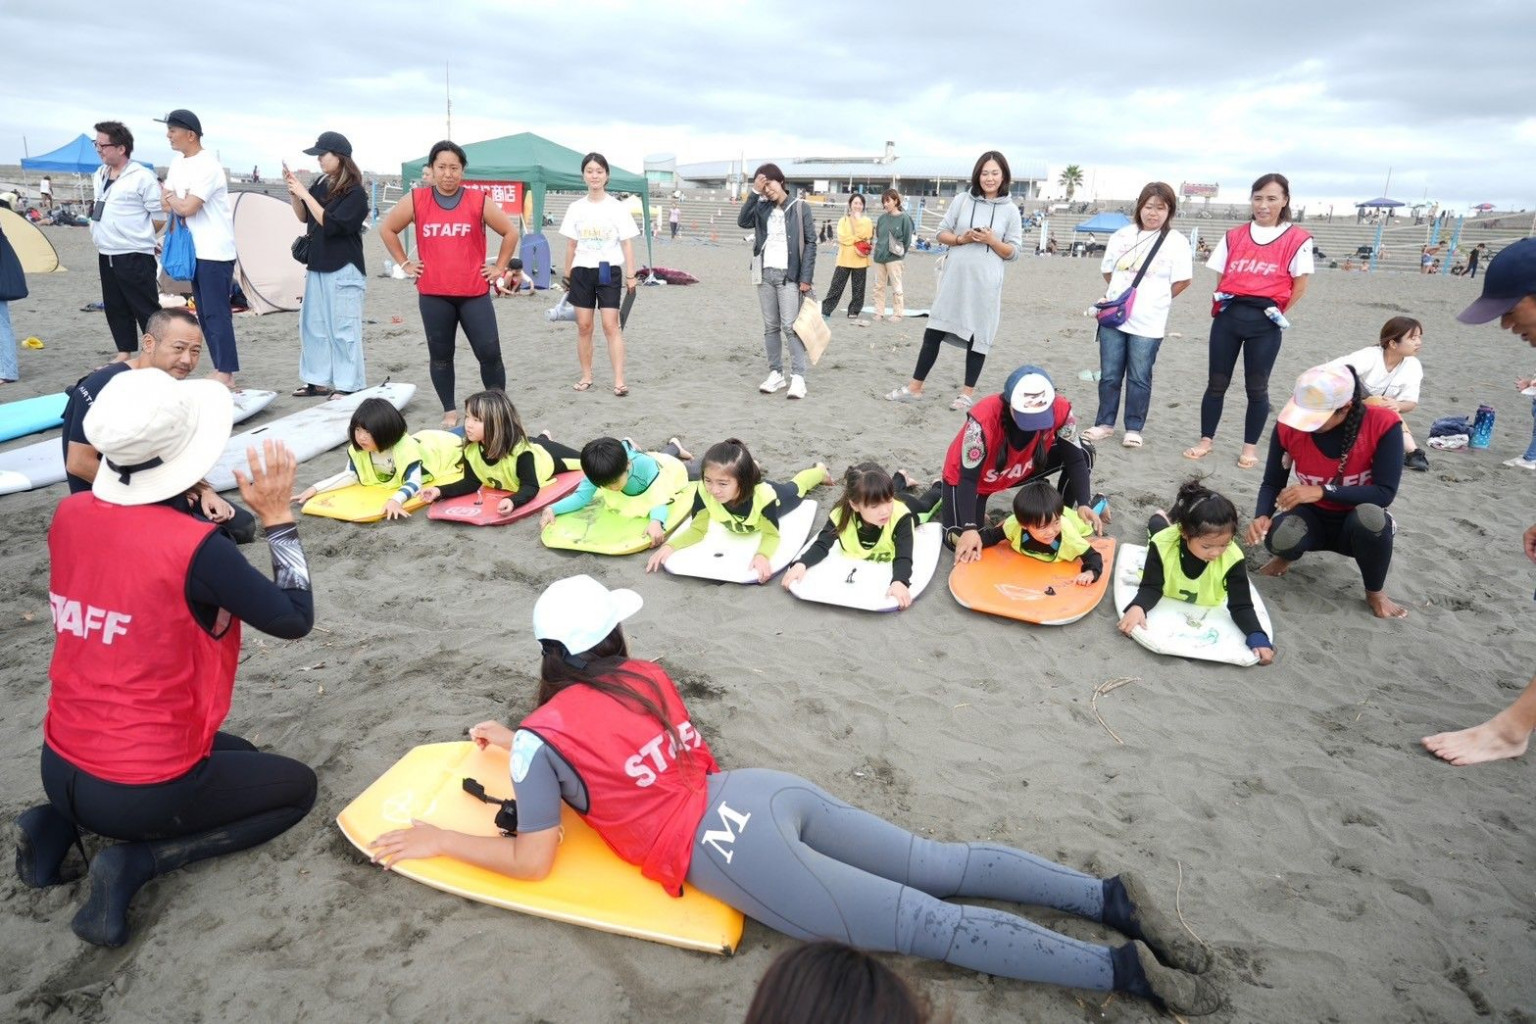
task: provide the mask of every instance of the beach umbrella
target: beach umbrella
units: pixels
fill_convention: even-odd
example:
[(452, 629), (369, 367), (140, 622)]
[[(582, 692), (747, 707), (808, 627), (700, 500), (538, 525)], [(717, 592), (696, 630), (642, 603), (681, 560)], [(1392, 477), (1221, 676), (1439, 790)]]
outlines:
[(1403, 202), (1397, 201), (1389, 198), (1382, 197), (1355, 204), (1357, 208), (1395, 208), (1405, 206)]
[(1494, 210), (1495, 206), (1490, 203), (1481, 203), (1473, 207), (1473, 210), (1480, 212), (1488, 212)]

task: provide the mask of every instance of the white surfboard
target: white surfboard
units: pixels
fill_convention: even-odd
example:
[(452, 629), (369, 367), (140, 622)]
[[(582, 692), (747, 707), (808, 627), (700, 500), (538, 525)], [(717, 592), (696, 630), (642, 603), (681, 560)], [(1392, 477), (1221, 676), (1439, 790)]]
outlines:
[(304, 410), (232, 437), (219, 461), (205, 477), (215, 490), (226, 491), (236, 488), (233, 472), (237, 469), (248, 474), (247, 447), (256, 447), (259, 451), (263, 441), (270, 439), (284, 441), (301, 463), (345, 443), (348, 425), (354, 412), (363, 401), (370, 398), (383, 398), (399, 409), (403, 409), (415, 395), (416, 386), (408, 383), (387, 383), (353, 393), (338, 400), (320, 402)]
[[(926, 308), (918, 309), (905, 309), (902, 315), (906, 318), (927, 318), (930, 314), (930, 310)], [(872, 315), (876, 312), (873, 306), (865, 305), (860, 312), (864, 315)], [(893, 307), (886, 306), (882, 315), (894, 319), (895, 315)]]
[[(734, 534), (719, 524), (711, 523), (703, 541), (673, 553), (663, 565), (668, 573), (730, 583), (757, 584), (760, 580), (750, 566), (759, 545), (758, 536)], [(794, 510), (779, 520), (780, 543), (769, 563), (775, 576), (789, 565), (804, 547), (816, 524), (817, 501), (804, 500)], [(686, 532), (690, 523), (685, 522), (681, 529)]]
[[(807, 570), (806, 575), (790, 586), (790, 593), (803, 600), (875, 612), (895, 611), (898, 607), (896, 601), (887, 594), (892, 578), (891, 564), (851, 558), (844, 553), (840, 544), (834, 544), (827, 557)], [(938, 523), (929, 523), (916, 527), (913, 540), (913, 570), (908, 590), (914, 601), (929, 584), (936, 572), (942, 547), (943, 527)]]
[[(1246, 634), (1234, 623), (1225, 605), (1204, 607), (1164, 597), (1148, 612), (1145, 624), (1130, 635), (1144, 647), (1158, 654), (1246, 666), (1257, 664), (1259, 657), (1248, 647)], [(1122, 616), (1134, 598), (1140, 583), (1147, 550), (1144, 545), (1122, 544), (1114, 571), (1113, 594), (1117, 613)], [(1274, 640), (1272, 622), (1254, 580), (1250, 577), (1250, 587), (1257, 615), (1266, 633)]]
[[(0, 495), (23, 492), (65, 481), (66, 475), (62, 441), (57, 437), (0, 453)], [(232, 393), (234, 401), (232, 423), (239, 423), (255, 415), (269, 405), (278, 396), (272, 391), (245, 389)]]

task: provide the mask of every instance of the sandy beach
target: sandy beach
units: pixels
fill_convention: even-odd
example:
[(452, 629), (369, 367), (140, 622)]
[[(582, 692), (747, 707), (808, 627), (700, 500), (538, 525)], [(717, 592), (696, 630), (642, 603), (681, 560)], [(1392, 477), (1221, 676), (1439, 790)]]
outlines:
[[(543, 549), (530, 523), (483, 531), (415, 518), (363, 527), (304, 517), (299, 526), (314, 578), (318, 628), (296, 643), (247, 632), (228, 730), (316, 767), (321, 796), (312, 814), (274, 842), (152, 881), (133, 904), (134, 940), (117, 951), (85, 946), (68, 929), (84, 883), (32, 891), (0, 871), (0, 1019), (24, 1021), (409, 1020), (739, 1021), (762, 971), (791, 941), (750, 921), (739, 954), (726, 960), (518, 915), (448, 896), (371, 867), (336, 830), (335, 813), (412, 745), (455, 738), (482, 718), (516, 721), (531, 708), (537, 659), (528, 612), (545, 584), (580, 571), (641, 592), (647, 605), (627, 628), (636, 655), (660, 660), (679, 683), (722, 765), (787, 768), (924, 836), (1005, 841), (1076, 867), (1136, 868), (1179, 896), (1187, 924), (1214, 949), (1230, 1022), (1536, 1020), (1533, 787), (1536, 758), (1456, 770), (1420, 749), (1419, 736), (1483, 721), (1529, 680), (1535, 568), (1520, 553), (1536, 476), (1499, 463), (1524, 451), (1532, 421), (1511, 380), (1536, 368), (1536, 356), (1517, 337), (1453, 321), (1482, 283), (1412, 274), (1319, 271), (1288, 332), (1270, 390), (1277, 409), (1298, 371), (1374, 342), (1382, 321), (1403, 312), (1425, 322), (1423, 406), (1409, 420), (1422, 443), (1432, 418), (1498, 409), (1491, 451), (1430, 454), (1431, 473), (1407, 473), (1393, 509), (1400, 531), (1387, 591), (1412, 611), (1403, 623), (1371, 618), (1352, 562), (1316, 555), (1261, 586), (1276, 626), (1276, 664), (1247, 670), (1157, 657), (1116, 633), (1110, 601), (1072, 626), (1035, 629), (961, 609), (940, 577), (907, 613), (873, 616), (798, 602), (777, 587), (721, 586), (643, 573), (643, 558), (605, 559)], [(924, 321), (853, 329), (834, 316), (832, 343), (800, 403), (762, 394), (761, 323), (739, 232), (716, 243), (656, 241), (656, 262), (696, 274), (700, 285), (642, 289), (629, 325), (629, 398), (615, 399), (601, 337), (594, 389), (576, 395), (575, 325), (546, 322), (551, 296), (497, 301), (510, 393), (526, 425), (574, 446), (607, 433), (656, 448), (676, 433), (696, 452), (727, 436), (742, 437), (776, 480), (820, 458), (835, 470), (868, 458), (932, 478), (962, 417), (948, 410), (964, 361), (946, 349), (922, 404), (892, 405), (879, 396), (910, 376)], [(1141, 543), (1146, 519), (1196, 469), (1251, 517), (1260, 472), (1235, 468), (1243, 395), (1232, 389), (1214, 456), (1196, 465), (1178, 454), (1197, 439), (1213, 273), (1202, 269), (1174, 309), (1157, 368), (1145, 449), (1103, 443), (1094, 485), (1111, 496), (1114, 537)], [(5, 821), (41, 799), (38, 760), (51, 651), (46, 530), (62, 486), (0, 498), (5, 542), (0, 548), (0, 777)], [(1097, 261), (1024, 257), (1008, 268), (1001, 332), (980, 384), (987, 394), (1020, 362), (1044, 365), (1089, 426), (1096, 404), (1094, 330), (1081, 311), (1103, 291)], [(46, 348), (20, 351), (22, 381), (0, 389), (4, 402), (58, 391), (113, 354), (102, 313), (79, 310), (100, 298), (95, 253), (85, 228), (45, 228), (70, 272), (28, 278), (32, 296), (10, 305), (17, 337), (39, 336)], [(1142, 1021), (1159, 1015), (1137, 1000), (1007, 981), (894, 955), (886, 959), (957, 1021)], [(367, 373), (419, 385), (406, 417), (413, 430), (439, 423), (412, 285), (378, 276), (385, 254), (368, 235)], [(243, 382), (281, 395), (251, 426), (297, 411), (298, 318), (292, 313), (236, 318)], [(907, 305), (928, 306), (935, 282), (929, 255), (907, 259)], [(338, 450), (299, 467), (301, 487), (344, 467)], [(477, 365), (460, 342), (459, 397), (479, 389)], [(1121, 941), (1091, 924), (1036, 917), (1081, 938)], [(1094, 687), (1127, 676), (1136, 680), (1100, 697), (1094, 717)], [(834, 256), (822, 246), (817, 286), (829, 280)], [(265, 571), (266, 545), (245, 551)]]

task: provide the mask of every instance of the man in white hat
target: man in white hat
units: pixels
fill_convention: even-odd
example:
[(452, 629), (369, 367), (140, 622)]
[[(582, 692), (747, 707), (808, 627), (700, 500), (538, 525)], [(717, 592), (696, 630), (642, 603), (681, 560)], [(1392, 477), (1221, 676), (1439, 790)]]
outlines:
[[(128, 370), (155, 368), (183, 381), (195, 371), (201, 356), (204, 338), (196, 316), (185, 308), (160, 309), (149, 317), (139, 353), (129, 362), (112, 362), (90, 373), (66, 391), (69, 397), (63, 416), (62, 441), (67, 483), (73, 494), (90, 489), (97, 475), (101, 456), (86, 438), (84, 420), (94, 402), (111, 381)], [(185, 511), (220, 525), (238, 543), (248, 543), (256, 537), (256, 522), (251, 513), (227, 501), (201, 480), (186, 494)]]
[[(1501, 327), (1536, 348), (1536, 239), (1525, 238), (1506, 247), (1488, 264), (1482, 296), (1457, 316), (1463, 323), (1486, 323), (1497, 319)], [(1421, 743), (1438, 757), (1458, 766), (1522, 756), (1526, 752), (1532, 732), (1536, 730), (1536, 676), (1509, 707), (1478, 726), (1424, 737)], [(1527, 557), (1536, 563), (1536, 524), (1524, 531), (1523, 548)]]
[[(230, 708), (243, 622), (287, 640), (308, 634), (315, 618), (308, 569), (289, 505), (295, 466), (291, 452), (278, 441), (248, 452), (250, 475), (236, 474), (242, 494), (264, 524), (271, 549), (274, 580), (255, 570), (224, 533), (178, 509), (184, 493), (212, 467), (229, 439), (232, 400), (226, 387), (214, 381), (182, 382), (155, 368), (125, 372), (103, 392), (85, 418), (86, 433), (103, 458), (90, 492), (68, 496), (57, 508), (49, 533), (49, 598), (56, 635), (40, 771), (48, 801), (22, 814), (16, 864), (23, 883), (40, 888), (66, 880), (61, 869), (80, 828), (114, 840), (90, 861), (89, 897), (71, 923), (76, 935), (93, 944), (118, 947), (129, 939), (129, 904), (143, 883), (187, 864), (254, 846), (275, 837), (302, 819), (314, 802), (317, 781), (311, 768), (218, 730)], [(102, 537), (134, 537), (103, 553)]]

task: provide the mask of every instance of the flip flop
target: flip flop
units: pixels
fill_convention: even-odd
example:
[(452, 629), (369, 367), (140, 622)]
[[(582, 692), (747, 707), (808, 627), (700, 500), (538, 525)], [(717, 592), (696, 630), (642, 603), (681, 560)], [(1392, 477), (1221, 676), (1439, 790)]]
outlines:
[(916, 393), (909, 390), (908, 386), (904, 385), (896, 389), (885, 395), (886, 400), (894, 402), (914, 402), (922, 400), (925, 396), (925, 393)]
[(1204, 447), (1197, 445), (1184, 450), (1182, 454), (1184, 458), (1194, 460), (1202, 460), (1213, 452), (1214, 445)]
[(579, 381), (572, 385), (572, 390), (579, 392), (584, 392), (590, 389), (593, 385), (593, 381), (589, 380), (582, 381)]
[(960, 394), (950, 403), (949, 409), (957, 411), (965, 411), (971, 409), (974, 404), (974, 400), (969, 396), (964, 394)]
[(1258, 459), (1256, 455), (1240, 455), (1236, 462), (1237, 467), (1244, 470), (1254, 468), (1258, 463)]
[(629, 388), (625, 385), (616, 385), (613, 389), (614, 396), (620, 398), (627, 397), (629, 393)]
[(292, 392), (291, 397), (309, 398), (326, 397), (332, 395), (332, 389), (321, 386), (307, 383)]

